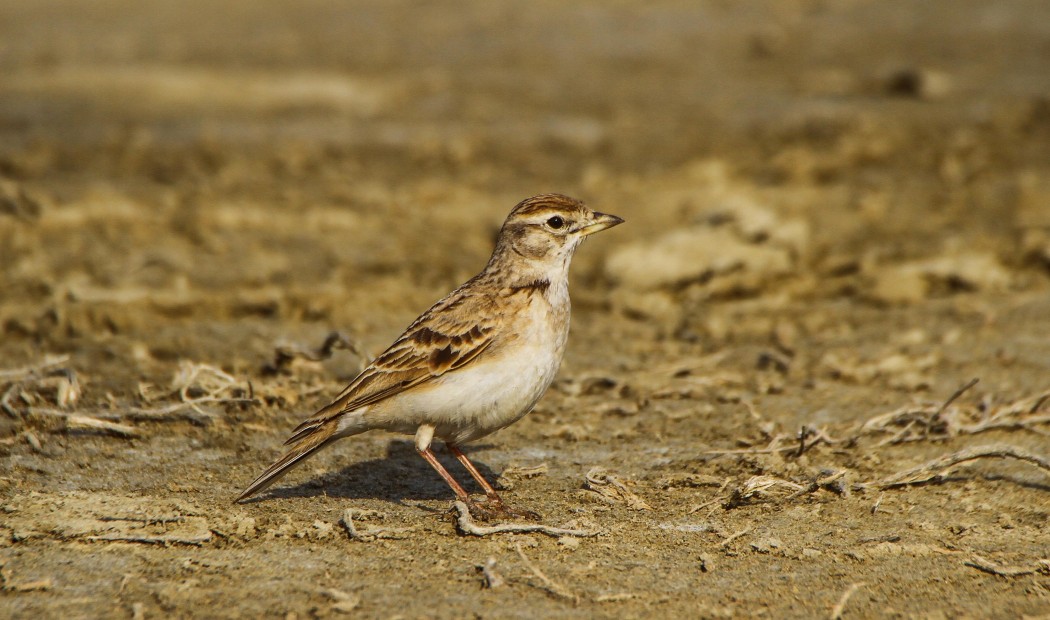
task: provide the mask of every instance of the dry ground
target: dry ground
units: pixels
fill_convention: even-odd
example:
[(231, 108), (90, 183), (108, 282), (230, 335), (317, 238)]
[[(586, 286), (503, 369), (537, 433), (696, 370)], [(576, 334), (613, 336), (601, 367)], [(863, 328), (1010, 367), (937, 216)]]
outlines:
[[(11, 617), (313, 617), (349, 612), (368, 617), (1036, 617), (1050, 613), (1050, 403), (1050, 52), (1050, 4), (1040, 1), (528, 3), (329, 2), (42, 2), (0, 4), (0, 615)], [(517, 533), (466, 536), (455, 522), (449, 491), (402, 438), (371, 433), (320, 454), (257, 502), (233, 506), (230, 499), (273, 458), (293, 425), (341, 389), (366, 357), (382, 349), (420, 310), (482, 267), (501, 219), (519, 199), (545, 190), (573, 194), (629, 222), (582, 247), (574, 266), (571, 348), (556, 384), (531, 416), (473, 448), (473, 457), (514, 502), (542, 513), (544, 524), (598, 533), (593, 538)], [(342, 345), (318, 351), (333, 331)]]

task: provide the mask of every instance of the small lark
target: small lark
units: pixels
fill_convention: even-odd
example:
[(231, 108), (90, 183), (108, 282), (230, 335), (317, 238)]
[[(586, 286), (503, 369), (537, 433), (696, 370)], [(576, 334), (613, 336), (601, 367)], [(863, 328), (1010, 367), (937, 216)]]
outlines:
[[(414, 434), (417, 450), (479, 518), (500, 515), (535, 516), (530, 513), (509, 511), (495, 491), (459, 447), (512, 424), (529, 412), (551, 384), (563, 357), (570, 324), (568, 270), (573, 255), (585, 237), (624, 222), (618, 217), (593, 211), (578, 200), (554, 193), (525, 199), (511, 211), (499, 234), (494, 251), (484, 270), (431, 307), (343, 390), (336, 400), (299, 425), (286, 443), (289, 449), (240, 495), (239, 502), (268, 487), (295, 465), (335, 440), (375, 429)], [(430, 447), (435, 436), (443, 441), (450, 450), (488, 495), (485, 504), (476, 503), (435, 457)]]

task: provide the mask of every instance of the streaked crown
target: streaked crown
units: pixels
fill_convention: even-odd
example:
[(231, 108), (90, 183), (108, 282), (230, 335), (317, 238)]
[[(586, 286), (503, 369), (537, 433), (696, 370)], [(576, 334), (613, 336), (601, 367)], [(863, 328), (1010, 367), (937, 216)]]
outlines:
[(617, 217), (593, 211), (581, 201), (564, 195), (551, 193), (539, 195), (526, 199), (514, 207), (508, 216), (501, 230), (492, 261), (502, 262), (515, 256), (533, 261), (547, 262), (553, 264), (566, 264), (583, 238), (590, 234), (616, 225), (624, 221)]

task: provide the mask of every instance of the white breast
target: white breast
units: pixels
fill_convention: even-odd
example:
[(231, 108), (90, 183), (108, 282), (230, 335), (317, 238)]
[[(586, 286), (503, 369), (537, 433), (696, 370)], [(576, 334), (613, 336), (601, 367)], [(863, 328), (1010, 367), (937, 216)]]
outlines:
[(446, 374), (416, 389), (410, 390), (389, 400), (390, 412), (389, 423), (382, 425), (389, 430), (412, 433), (422, 424), (431, 424), (436, 428), (435, 435), (445, 441), (460, 444), (475, 440), (511, 424), (529, 412), (547, 389), (558, 371), (568, 334), (568, 307), (555, 318), (553, 308), (542, 295), (536, 295), (525, 311), (511, 318), (512, 324), (505, 327), (519, 337), (509, 346), (498, 349), (496, 355), (483, 355), (465, 367)]

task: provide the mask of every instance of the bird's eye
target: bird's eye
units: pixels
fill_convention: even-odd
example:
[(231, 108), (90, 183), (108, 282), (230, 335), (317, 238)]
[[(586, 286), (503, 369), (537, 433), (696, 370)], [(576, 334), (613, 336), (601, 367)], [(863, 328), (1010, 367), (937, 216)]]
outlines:
[(553, 216), (547, 220), (547, 224), (550, 228), (555, 229), (561, 229), (564, 225), (564, 220), (559, 216)]

